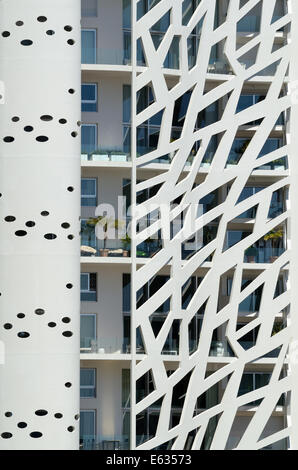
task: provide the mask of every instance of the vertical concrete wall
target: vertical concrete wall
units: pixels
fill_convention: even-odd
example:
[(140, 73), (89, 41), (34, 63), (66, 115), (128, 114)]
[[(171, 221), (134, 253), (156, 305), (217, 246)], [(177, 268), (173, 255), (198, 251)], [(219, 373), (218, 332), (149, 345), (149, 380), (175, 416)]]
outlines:
[(0, 5), (0, 79), (6, 88), (0, 109), (0, 336), (5, 348), (4, 364), (0, 364), (0, 449), (77, 449), (79, 439), (79, 272), (80, 122), (80, 0), (29, 0), (25, 2), (14, 0), (1, 0)]

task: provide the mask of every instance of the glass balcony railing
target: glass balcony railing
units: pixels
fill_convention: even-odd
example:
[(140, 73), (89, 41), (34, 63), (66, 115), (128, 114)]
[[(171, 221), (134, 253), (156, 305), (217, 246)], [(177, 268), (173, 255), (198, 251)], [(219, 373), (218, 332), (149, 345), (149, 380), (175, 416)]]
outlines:
[(89, 64), (112, 65), (131, 65), (131, 59), (126, 56), (124, 49), (114, 49), (96, 48), (92, 47), (90, 48), (86, 47), (82, 47), (81, 64)]
[(228, 341), (212, 341), (210, 350), (209, 355), (213, 357), (232, 357), (235, 355), (234, 354), (231, 348), (227, 342)]
[(284, 253), (285, 249), (284, 247), (257, 247), (257, 252), (252, 256), (251, 257), (248, 253), (244, 255), (244, 262), (247, 263), (271, 263), (273, 262), (280, 256)]
[(232, 68), (228, 61), (224, 60), (224, 58), (219, 58), (217, 59), (212, 59), (209, 64), (207, 70), (208, 73), (215, 74), (225, 74), (225, 75), (234, 73)]
[(86, 257), (94, 256), (99, 257), (130, 257), (130, 245), (125, 244), (120, 240), (111, 240), (106, 244), (110, 246), (105, 248), (102, 240), (95, 241), (90, 241), (83, 236), (81, 239), (81, 246), (80, 248), (81, 256)]
[(129, 153), (123, 151), (107, 150), (100, 150), (88, 152), (83, 150), (82, 148), (81, 155), (81, 159), (84, 161), (90, 161), (113, 162), (120, 162), (118, 163), (131, 161), (131, 157)]
[[(131, 256), (130, 244), (124, 244), (119, 240), (113, 240), (109, 242), (109, 247), (103, 247), (103, 241), (98, 241), (98, 243), (90, 242), (83, 238), (81, 241), (81, 256), (86, 257), (129, 257)], [(156, 254), (162, 248), (161, 240), (150, 240), (150, 242), (144, 242), (137, 247), (136, 254), (138, 258), (150, 258)]]
[(80, 346), (81, 352), (90, 352), (92, 347), (92, 343), (97, 340), (96, 339), (93, 335), (92, 337), (81, 337), (80, 340)]
[(105, 354), (126, 353), (123, 339), (119, 337), (107, 337), (95, 339), (86, 338), (86, 337), (81, 338), (80, 342), (81, 346), (81, 353), (92, 354)]
[(287, 159), (286, 158), (282, 158), (272, 162), (270, 162), (265, 165), (260, 166), (255, 169), (257, 170), (266, 170), (283, 171), (287, 169), (288, 169)]
[[(258, 170), (282, 171), (286, 170), (288, 168), (286, 159), (284, 157), (283, 159), (279, 159), (260, 166), (255, 168), (255, 170), (260, 171)], [(241, 154), (237, 155), (232, 154), (234, 155), (230, 155), (227, 161), (226, 168), (232, 168), (240, 162), (242, 156)]]
[(80, 450), (129, 450), (129, 436), (123, 436), (103, 437), (91, 435), (84, 435), (86, 434), (80, 436)]

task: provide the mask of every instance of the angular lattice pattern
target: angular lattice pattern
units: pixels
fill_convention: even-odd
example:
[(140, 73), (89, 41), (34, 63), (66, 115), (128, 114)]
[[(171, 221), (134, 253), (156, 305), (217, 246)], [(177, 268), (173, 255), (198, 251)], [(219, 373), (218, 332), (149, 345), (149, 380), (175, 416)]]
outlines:
[[(147, 105), (136, 110), (134, 117), (138, 142), (145, 126), (155, 122), (155, 137), (143, 152), (143, 142), (138, 146), (136, 158), (136, 194), (146, 190), (149, 197), (138, 204), (137, 246), (155, 235), (161, 239), (160, 249), (143, 265), (135, 264), (134, 281), (135, 296), (158, 275), (167, 274), (166, 282), (142, 304), (135, 307), (134, 324), (142, 338), (145, 355), (139, 358), (133, 366), (133, 376), (137, 382), (149, 376), (151, 385), (132, 408), (136, 422), (149, 411), (148, 425), (150, 429), (147, 439), (136, 439), (139, 449), (160, 448), (260, 449), (287, 438), (290, 434), (289, 425), (268, 434), (266, 427), (279, 402), (285, 406), (290, 388), (286, 365), (289, 337), (287, 318), (289, 311), (289, 292), (287, 288), (289, 253), (287, 249), (288, 193), (289, 184), (287, 143), (285, 138), (275, 146), (268, 143), (288, 121), (290, 102), (286, 87), (289, 62), (287, 39), (291, 19), (287, 11), (280, 11), (281, 2), (261, 0), (199, 1), (163, 0), (154, 2), (144, 13), (138, 1), (138, 17), (134, 25), (138, 50), (144, 55), (147, 67), (139, 70), (133, 81), (138, 105), (145, 86), (150, 89), (151, 99)], [(255, 411), (236, 442), (231, 439), (232, 428), (239, 410), (252, 405)], [(179, 346), (172, 358), (163, 354), (163, 347), (174, 326), (179, 330)], [(161, 171), (142, 181), (138, 173), (164, 157), (170, 164)], [(255, 379), (253, 388), (244, 388), (247, 375), (263, 362), (267, 378)], [(160, 306), (166, 302), (170, 304), (157, 335), (152, 328), (152, 318)], [(191, 347), (190, 328), (196, 317), (200, 319), (200, 332)], [(266, 184), (257, 190), (246, 191), (252, 181), (263, 175)], [(211, 352), (217, 332), (221, 340), (228, 352)], [(245, 302), (257, 301), (246, 313), (245, 323), (239, 325)], [(157, 41), (155, 34), (168, 16), (170, 24)], [(237, 219), (250, 218), (247, 229), (237, 229)], [(257, 98), (244, 105), (245, 96), (261, 88)], [(180, 404), (179, 417), (173, 420), (171, 416), (178, 399)], [(158, 417), (151, 426), (149, 410), (158, 410)], [(253, 34), (246, 34), (246, 25), (251, 25), (251, 20), (256, 28)], [(145, 227), (140, 221), (152, 214), (151, 223)], [(194, 278), (197, 284), (188, 296), (188, 287)], [(246, 345), (247, 334), (254, 338)], [(273, 203), (280, 196), (283, 204)]]

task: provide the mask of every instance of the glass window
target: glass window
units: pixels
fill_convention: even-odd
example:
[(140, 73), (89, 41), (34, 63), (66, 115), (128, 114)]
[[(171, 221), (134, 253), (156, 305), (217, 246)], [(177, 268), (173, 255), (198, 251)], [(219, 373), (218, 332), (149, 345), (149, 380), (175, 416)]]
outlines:
[(131, 27), (131, 0), (123, 0), (123, 28), (127, 28), (130, 29)]
[(248, 236), (251, 235), (251, 232), (239, 230), (230, 230), (228, 231), (227, 232), (227, 247), (229, 248), (233, 246), (239, 242), (244, 239)]
[(122, 308), (123, 312), (130, 312), (131, 308), (130, 291), (131, 287), (130, 278), (130, 274), (125, 274), (124, 272), (123, 276), (123, 280), (122, 297)]
[(196, 8), (200, 2), (200, 0), (184, 0), (182, 4), (182, 23), (183, 25), (187, 25), (192, 16), (195, 11)]
[(95, 83), (83, 83), (81, 87), (81, 111), (84, 112), (96, 112), (97, 110), (97, 84)]
[(233, 142), (229, 155), (227, 163), (233, 165), (238, 164), (242, 156), (246, 150), (250, 142), (250, 137), (249, 139), (241, 138), (235, 138)]
[(81, 273), (81, 286), (80, 291), (81, 297), (81, 301), (96, 301), (97, 299), (96, 280), (97, 282), (96, 273)]
[(97, 17), (97, 0), (81, 0), (81, 15), (83, 18), (86, 17)]
[(266, 95), (252, 95), (254, 94), (249, 95), (241, 94), (239, 99), (236, 111), (236, 113), (238, 113), (262, 101), (266, 98)]
[(270, 138), (268, 139), (267, 139), (259, 155), (259, 158), (272, 152), (276, 150), (282, 146), (282, 140), (278, 138)]
[(81, 36), (81, 58), (82, 64), (95, 64), (96, 62), (96, 30), (92, 29), (82, 29)]
[(80, 447), (83, 449), (90, 449), (90, 450), (94, 448), (95, 441), (96, 427), (96, 410), (80, 410)]
[[(267, 385), (270, 381), (271, 375), (270, 373), (258, 373), (246, 372), (248, 373), (243, 373), (239, 388), (238, 395), (239, 396), (243, 395), (250, 392), (254, 390), (256, 390)], [(260, 404), (260, 400), (257, 400), (251, 403), (258, 405)]]
[(89, 206), (93, 207), (97, 205), (97, 182), (96, 178), (82, 178), (81, 181), (81, 206)]
[(126, 408), (130, 406), (130, 370), (128, 369), (122, 369), (122, 407)]
[(237, 24), (237, 33), (244, 32), (246, 33), (251, 32), (259, 32), (260, 30), (261, 11), (261, 7), (260, 2), (258, 5), (249, 11), (249, 13), (244, 16)]
[[(264, 187), (245, 187), (242, 191), (237, 202), (238, 203), (242, 202), (243, 201), (264, 189)], [(241, 219), (248, 218), (255, 218), (256, 216), (256, 207), (252, 207), (238, 216), (236, 217), (239, 218), (243, 218)]]
[(123, 85), (123, 122), (126, 123), (130, 123), (131, 121), (131, 86), (129, 85)]
[(90, 153), (97, 149), (97, 125), (95, 124), (83, 124), (81, 130), (81, 152), (89, 154)]
[(96, 338), (96, 314), (81, 314), (80, 317), (80, 347), (83, 348), (91, 348), (91, 342), (95, 340)]
[(160, 2), (160, 0), (140, 0), (137, 5), (137, 18), (139, 19), (146, 14), (146, 13)]
[(94, 368), (81, 368), (80, 371), (80, 397), (83, 398), (95, 398), (96, 396), (96, 369)]

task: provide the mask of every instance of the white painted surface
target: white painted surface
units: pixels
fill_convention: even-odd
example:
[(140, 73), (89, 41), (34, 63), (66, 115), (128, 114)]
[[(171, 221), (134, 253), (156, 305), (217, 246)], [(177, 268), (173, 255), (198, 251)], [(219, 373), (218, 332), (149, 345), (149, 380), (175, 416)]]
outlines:
[[(0, 106), (0, 183), (2, 196), (0, 200), (0, 250), (1, 318), (0, 339), (5, 344), (5, 363), (0, 366), (0, 449), (78, 449), (79, 423), (74, 417), (79, 413), (79, 249), (80, 137), (71, 137), (72, 132), (80, 133), (77, 123), (80, 119), (80, 19), (79, 14), (80, 4), (78, 0), (52, 0), (41, 3), (37, 0), (30, 0), (21, 3), (16, 0), (3, 0), (0, 4), (0, 31), (9, 31), (10, 36), (0, 38), (0, 78), (5, 84), (5, 104)], [(58, 238), (50, 240), (43, 237), (50, 232), (56, 234)], [(48, 136), (48, 142), (36, 142), (37, 136)], [(28, 234), (23, 237), (14, 235), (17, 230), (25, 230)], [(46, 416), (38, 416), (34, 412), (41, 409), (48, 411)], [(53, 117), (52, 121), (44, 121), (39, 118), (45, 114)], [(8, 144), (2, 139), (10, 135), (16, 140)], [(19, 331), (31, 334), (28, 338), (18, 338)], [(33, 432), (41, 432), (43, 437), (34, 438), (29, 435)], [(5, 216), (15, 216), (15, 222), (5, 222)], [(33, 40), (30, 46), (21, 45), (22, 40)], [(71, 224), (67, 230), (61, 227), (63, 221)], [(44, 309), (44, 315), (36, 315), (35, 309)], [(64, 331), (72, 331), (72, 337), (62, 336)], [(16, 425), (24, 421), (28, 426), (22, 429)], [(25, 227), (28, 221), (34, 221), (35, 227)], [(63, 317), (70, 317), (70, 323), (61, 322)], [(68, 120), (66, 125), (58, 123), (61, 118)], [(4, 329), (3, 324), (12, 324), (12, 329)], [(61, 413), (64, 418), (56, 419), (54, 413)], [(66, 25), (71, 25), (71, 33), (63, 29)], [(32, 126), (31, 132), (25, 132), (24, 126)], [(5, 440), (3, 433), (9, 433), (13, 436)], [(41, 211), (49, 211), (49, 216), (42, 216)], [(25, 313), (25, 318), (17, 318), (18, 313)], [(46, 35), (47, 30), (53, 30), (56, 34)], [(74, 240), (67, 239), (68, 234), (74, 234)], [(14, 116), (20, 117), (18, 122), (11, 121)], [(46, 21), (37, 21), (40, 16), (46, 17)], [(47, 325), (51, 322), (57, 323), (54, 328)], [(70, 290), (65, 286), (70, 283), (74, 286)], [(66, 43), (70, 39), (75, 41), (74, 45)], [(16, 21), (23, 21), (23, 25), (17, 26)], [(71, 186), (75, 189), (71, 192), (66, 189)], [(11, 418), (4, 415), (8, 412), (12, 413)], [(64, 386), (68, 381), (72, 387)], [(73, 88), (73, 95), (67, 91)], [(68, 427), (75, 427), (72, 433)]]

